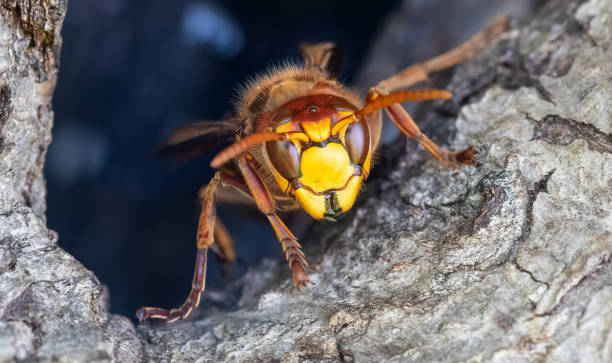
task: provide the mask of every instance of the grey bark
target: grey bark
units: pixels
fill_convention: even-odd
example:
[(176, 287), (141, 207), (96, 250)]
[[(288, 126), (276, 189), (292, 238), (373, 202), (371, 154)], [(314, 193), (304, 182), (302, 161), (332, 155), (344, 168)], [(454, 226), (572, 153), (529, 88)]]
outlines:
[(0, 361), (47, 361), (51, 360), (78, 361), (106, 360), (119, 355), (125, 345), (138, 346), (139, 342), (133, 326), (126, 318), (109, 315), (106, 310), (102, 285), (92, 273), (57, 245), (57, 234), (45, 227), (45, 187), (43, 168), (47, 148), (51, 140), (51, 129), (53, 122), (51, 99), (57, 78), (59, 52), (61, 43), (60, 31), (66, 10), (66, 0), (5, 0), (0, 3), (0, 315)]
[[(169, 325), (157, 324), (135, 328), (126, 318), (108, 314), (103, 287), (93, 274), (57, 246), (55, 236), (44, 224), (44, 182), (41, 171), (52, 122), (50, 95), (55, 83), (59, 34), (65, 2), (4, 6), (0, 26), (0, 69), (2, 73), (0, 175), (0, 360), (127, 361), (271, 361), (294, 362), (377, 361), (612, 362), (612, 88), (612, 4), (607, 0), (553, 1), (525, 24), (518, 24), (473, 59), (456, 68), (446, 88), (455, 94), (452, 100), (416, 111), (418, 122), (439, 141), (457, 149), (473, 144), (481, 151), (478, 166), (446, 170), (412, 142), (395, 142), (355, 213), (338, 225), (313, 227), (304, 243), (315, 285), (298, 292), (293, 286), (285, 265), (271, 260), (252, 270), (225, 291), (206, 291), (201, 307), (190, 320)], [(366, 70), (384, 57), (388, 75), (404, 64), (398, 54), (407, 25), (402, 25), (402, 12), (389, 19), (391, 30), (383, 31)], [(241, 294), (232, 312), (207, 309), (205, 301), (230, 298), (237, 289)]]

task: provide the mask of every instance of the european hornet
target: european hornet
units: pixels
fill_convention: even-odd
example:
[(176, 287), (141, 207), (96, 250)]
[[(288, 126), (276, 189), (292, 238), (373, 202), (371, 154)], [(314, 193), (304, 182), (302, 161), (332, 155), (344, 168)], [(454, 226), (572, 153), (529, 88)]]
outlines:
[(190, 159), (216, 147), (226, 147), (209, 163), (217, 171), (209, 184), (200, 190), (201, 211), (197, 232), (197, 258), (191, 292), (183, 306), (172, 310), (150, 307), (139, 308), (137, 316), (141, 323), (150, 318), (164, 319), (167, 323), (187, 317), (193, 308), (198, 306), (205, 283), (208, 248), (231, 262), (235, 259), (232, 238), (215, 215), (217, 190), (220, 186), (232, 188), (234, 193), (224, 193), (224, 199), (233, 198), (238, 194), (249, 199), (267, 218), (280, 242), (298, 290), (310, 283), (306, 269), (308, 265), (298, 241), (279, 216), (277, 212), (303, 209), (317, 221), (334, 222), (352, 207), (372, 166), (372, 159), (380, 141), (382, 121), (381, 109), (385, 109), (391, 120), (407, 137), (414, 138), (441, 163), (453, 167), (473, 164), (477, 151), (471, 146), (459, 152), (442, 149), (422, 133), (411, 117), (399, 103), (407, 101), (420, 101), (451, 98), (449, 91), (433, 89), (404, 90), (419, 82), (427, 80), (429, 74), (455, 65), (472, 56), (506, 28), (507, 19), (501, 16), (496, 18), (483, 30), (455, 49), (422, 63), (415, 64), (371, 88), (365, 100), (335, 80), (341, 58), (341, 48), (332, 43), (302, 44), (299, 48), (305, 63), (301, 65), (288, 65), (274, 69), (252, 81), (244, 88), (236, 108), (236, 116), (222, 121), (195, 123), (176, 129), (159, 150), (164, 154), (181, 153)]

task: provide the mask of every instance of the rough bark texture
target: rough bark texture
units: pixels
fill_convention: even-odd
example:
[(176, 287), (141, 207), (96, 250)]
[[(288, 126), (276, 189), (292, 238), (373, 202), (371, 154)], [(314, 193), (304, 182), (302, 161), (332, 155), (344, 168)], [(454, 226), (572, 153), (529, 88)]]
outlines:
[(53, 119), (51, 100), (57, 77), (60, 43), (60, 30), (66, 10), (66, 0), (14, 1), (0, 2), (0, 361), (47, 361), (51, 360), (78, 361), (108, 360), (112, 357), (121, 357), (125, 362), (129, 356), (121, 355), (125, 344), (135, 348), (139, 344), (134, 328), (128, 319), (107, 314), (104, 301), (103, 287), (94, 275), (58, 246), (56, 233), (45, 227), (45, 185), (42, 171), (47, 148), (50, 142)]
[[(315, 285), (298, 292), (292, 285), (286, 266), (271, 261), (251, 271), (224, 293), (208, 291), (199, 310), (190, 321), (134, 328), (127, 319), (106, 313), (103, 288), (93, 274), (56, 246), (55, 237), (44, 227), (44, 184), (41, 171), (51, 126), (50, 96), (55, 80), (58, 34), (66, 4), (40, 0), (37, 4), (3, 6), (0, 22), (1, 119), (0, 178), (0, 360), (39, 360), (196, 361), (200, 362), (237, 361), (329, 362), (488, 361), (612, 362), (612, 100), (612, 4), (609, 0), (553, 1), (527, 23), (515, 27), (474, 59), (456, 69), (447, 87), (456, 97), (416, 116), (440, 140), (457, 149), (472, 144), (482, 150), (478, 166), (450, 170), (441, 166), (411, 142), (391, 155), (353, 216), (334, 226), (318, 226), (310, 232), (305, 244)], [(241, 292), (235, 312), (218, 312), (206, 307), (206, 301), (227, 298), (237, 289)]]

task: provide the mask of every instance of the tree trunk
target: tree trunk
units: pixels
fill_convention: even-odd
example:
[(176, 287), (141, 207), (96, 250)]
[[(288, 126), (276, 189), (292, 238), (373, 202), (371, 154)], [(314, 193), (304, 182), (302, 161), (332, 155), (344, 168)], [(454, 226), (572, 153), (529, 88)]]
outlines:
[[(167, 325), (153, 324), (135, 329), (127, 318), (107, 314), (103, 288), (95, 276), (57, 246), (53, 231), (46, 230), (42, 169), (52, 121), (50, 98), (56, 78), (60, 28), (66, 3), (43, 0), (3, 4), (0, 22), (0, 174), (0, 360), (133, 361), (256, 361), (315, 362), (495, 361), (612, 362), (612, 76), (612, 3), (608, 0), (552, 0), (525, 24), (516, 23), (500, 39), (463, 65), (432, 81), (454, 93), (450, 101), (429, 104), (416, 110), (415, 119), (434, 140), (457, 150), (473, 144), (481, 151), (478, 166), (450, 169), (444, 168), (413, 142), (400, 138), (387, 151), (355, 212), (337, 225), (314, 227), (304, 242), (314, 285), (297, 292), (284, 263), (266, 261), (228, 288), (227, 296), (237, 289), (241, 294), (235, 311), (224, 312), (205, 307), (212, 292), (204, 293), (201, 307), (190, 320)], [(401, 38), (410, 28), (403, 12), (391, 16), (366, 65), (362, 82), (372, 82), (370, 72), (392, 73), (405, 65)]]
[(128, 319), (109, 315), (106, 311), (103, 288), (95, 276), (72, 257), (57, 246), (57, 234), (45, 227), (45, 184), (43, 172), (46, 151), (51, 139), (53, 116), (51, 101), (57, 78), (59, 54), (61, 42), (60, 31), (67, 7), (66, 0), (3, 0), (0, 5), (0, 314), (0, 361), (47, 361), (51, 360), (78, 361), (107, 360), (114, 357), (126, 361), (135, 361), (139, 355), (124, 355), (128, 345), (132, 349), (140, 344), (133, 327)]

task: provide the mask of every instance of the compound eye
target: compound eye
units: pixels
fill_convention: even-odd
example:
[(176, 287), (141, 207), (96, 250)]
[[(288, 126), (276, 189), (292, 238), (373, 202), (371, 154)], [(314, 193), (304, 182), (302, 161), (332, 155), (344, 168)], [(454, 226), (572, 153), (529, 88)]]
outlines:
[(365, 162), (370, 148), (370, 137), (367, 125), (363, 122), (354, 122), (356, 123), (349, 124), (345, 132), (345, 145), (351, 160), (353, 163), (361, 165)]
[(298, 177), (301, 175), (300, 164), (300, 155), (297, 148), (292, 142), (286, 141), (270, 141), (266, 143), (266, 150), (269, 158), (274, 167), (285, 179), (290, 180)]

